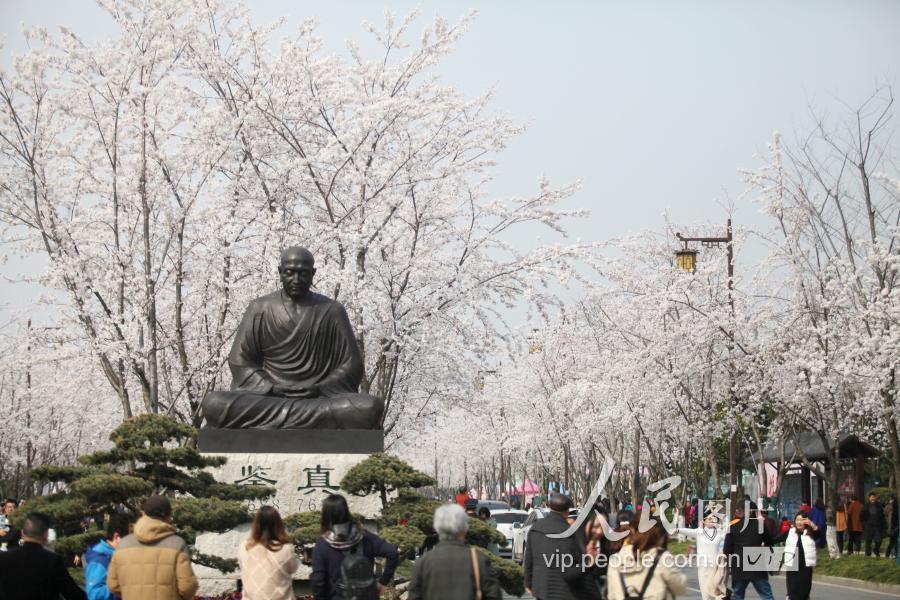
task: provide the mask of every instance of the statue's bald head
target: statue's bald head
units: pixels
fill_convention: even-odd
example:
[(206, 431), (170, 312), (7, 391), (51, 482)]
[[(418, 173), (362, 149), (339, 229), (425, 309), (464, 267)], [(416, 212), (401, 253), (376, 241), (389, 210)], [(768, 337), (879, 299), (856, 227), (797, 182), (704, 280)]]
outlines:
[(280, 263), (282, 267), (287, 263), (292, 263), (301, 262), (310, 266), (314, 266), (314, 258), (311, 252), (303, 246), (292, 246), (282, 250), (280, 258)]
[(311, 252), (304, 247), (293, 246), (283, 250), (280, 258), (279, 273), (285, 293), (294, 300), (301, 300), (309, 291), (316, 271), (314, 267), (314, 258)]

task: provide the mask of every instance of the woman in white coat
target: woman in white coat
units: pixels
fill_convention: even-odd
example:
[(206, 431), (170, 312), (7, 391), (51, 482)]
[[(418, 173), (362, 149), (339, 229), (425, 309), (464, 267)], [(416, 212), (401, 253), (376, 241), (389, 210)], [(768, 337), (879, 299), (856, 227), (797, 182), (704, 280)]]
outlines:
[(776, 542), (784, 541), (784, 568), (786, 572), (786, 582), (788, 597), (792, 600), (809, 600), (811, 591), (813, 569), (816, 564), (816, 557), (815, 532), (819, 529), (804, 510), (795, 515), (794, 526), (782, 535), (775, 538)]
[(726, 559), (723, 554), (724, 541), (727, 530), (721, 525), (719, 520), (712, 511), (707, 510), (701, 527), (688, 529), (678, 528), (674, 532), (696, 540), (696, 556), (699, 582), (702, 600), (722, 600), (726, 597), (727, 589), (727, 570)]

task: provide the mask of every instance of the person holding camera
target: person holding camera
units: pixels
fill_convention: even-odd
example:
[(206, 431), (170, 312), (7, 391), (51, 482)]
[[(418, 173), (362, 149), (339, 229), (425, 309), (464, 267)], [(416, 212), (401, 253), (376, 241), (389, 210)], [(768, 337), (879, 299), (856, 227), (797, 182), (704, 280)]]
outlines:
[(2, 508), (0, 508), (0, 551), (6, 551), (18, 547), (21, 535), (19, 530), (12, 526), (10, 519), (17, 506), (16, 500), (8, 499), (3, 502)]

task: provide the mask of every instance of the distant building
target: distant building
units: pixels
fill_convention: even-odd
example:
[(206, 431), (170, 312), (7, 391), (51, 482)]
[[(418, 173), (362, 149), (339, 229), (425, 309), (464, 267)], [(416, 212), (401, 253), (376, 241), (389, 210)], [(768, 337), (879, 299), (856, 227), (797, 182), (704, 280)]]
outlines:
[[(761, 461), (758, 452), (753, 457), (755, 462), (764, 464), (766, 475), (766, 488), (763, 495), (770, 497), (774, 496), (777, 483), (777, 465), (782, 459), (786, 464), (781, 491), (779, 513), (787, 515), (795, 513), (803, 500), (814, 501), (818, 496), (827, 501), (825, 494), (825, 482), (815, 475), (803, 462), (803, 458), (825, 470), (826, 463), (830, 462), (833, 456), (817, 433), (808, 431), (797, 435), (798, 447), (791, 438), (784, 441), (783, 452), (780, 441), (770, 442), (764, 449)], [(842, 501), (857, 495), (862, 496), (866, 491), (865, 472), (865, 460), (882, 455), (878, 450), (855, 435), (844, 433), (837, 438), (839, 457), (838, 494)]]

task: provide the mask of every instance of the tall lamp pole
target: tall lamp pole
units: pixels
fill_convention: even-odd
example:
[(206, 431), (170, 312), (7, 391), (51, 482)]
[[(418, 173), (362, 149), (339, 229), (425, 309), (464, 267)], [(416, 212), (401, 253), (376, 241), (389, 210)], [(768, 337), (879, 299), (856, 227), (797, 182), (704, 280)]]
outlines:
[[(691, 273), (695, 272), (697, 252), (689, 247), (689, 243), (699, 243), (703, 247), (719, 247), (725, 243), (727, 255), (727, 295), (732, 318), (734, 317), (734, 300), (733, 296), (734, 276), (734, 258), (732, 224), (731, 219), (727, 220), (727, 232), (725, 237), (686, 237), (676, 232), (676, 238), (682, 242), (683, 246), (676, 253), (676, 264), (680, 269)], [(729, 499), (733, 511), (737, 505), (737, 490), (738, 486), (737, 471), (737, 452), (735, 427), (733, 425), (729, 443), (729, 456), (730, 478)], [(734, 331), (732, 329), (729, 333), (728, 347), (730, 356), (733, 350)], [(735, 405), (733, 386), (731, 384), (729, 395), (730, 404), (733, 409)], [(733, 380), (733, 372), (729, 372), (731, 376)]]

